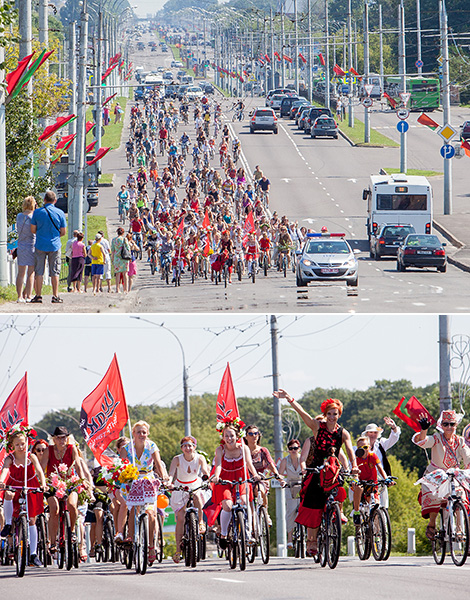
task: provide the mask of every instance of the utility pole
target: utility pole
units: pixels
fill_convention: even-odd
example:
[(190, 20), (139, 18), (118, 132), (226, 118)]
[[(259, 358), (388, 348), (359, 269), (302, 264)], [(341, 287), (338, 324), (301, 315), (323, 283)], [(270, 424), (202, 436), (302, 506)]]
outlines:
[(450, 351), (451, 341), (450, 336), (449, 315), (439, 315), (439, 370), (440, 378), (439, 389), (440, 411), (452, 409), (452, 395), (451, 388), (450, 365)]
[[(102, 94), (103, 88), (105, 91), (107, 86), (101, 87), (102, 70), (103, 60), (103, 16), (101, 4), (100, 5), (98, 15), (98, 38), (97, 51), (96, 80), (95, 85), (99, 87), (96, 88), (96, 104), (95, 102), (96, 109), (95, 128), (96, 150), (97, 152), (101, 146), (102, 130)], [(96, 168), (97, 174), (101, 169), (101, 160), (96, 163)]]
[(354, 125), (353, 96), (353, 82), (352, 84), (353, 76), (351, 70), (353, 67), (353, 54), (352, 31), (352, 8), (351, 4), (352, 0), (348, 0), (348, 14), (347, 18), (348, 36), (348, 58), (349, 60), (348, 65), (349, 75), (348, 82), (349, 80), (348, 99), (348, 126), (352, 128)]
[[(49, 43), (48, 28), (48, 0), (40, 0), (38, 10), (38, 21), (39, 41), (42, 47), (47, 48)], [(48, 147), (45, 148), (45, 161), (38, 164), (38, 170), (40, 177), (45, 175), (50, 163), (50, 152)], [(40, 128), (44, 129), (47, 125), (47, 118), (41, 118), (39, 121)], [(43, 65), (47, 73), (49, 72), (48, 60), (45, 65)], [(59, 74), (60, 72), (60, 53), (58, 58), (59, 64)]]
[[(77, 70), (76, 51), (76, 33), (75, 20), (69, 24), (69, 29), (68, 34), (69, 38), (68, 51), (68, 71), (67, 76), (71, 83), (70, 110), (70, 114), (76, 114), (77, 109), (76, 92), (76, 74)], [(74, 180), (75, 172), (75, 157), (77, 140), (75, 138), (75, 146), (68, 151), (68, 187), (68, 239), (72, 238), (74, 227), (74, 213), (76, 209), (75, 194), (75, 184)], [(72, 120), (68, 126), (68, 131), (69, 135), (76, 133), (76, 120)]]
[[(365, 0), (364, 5), (364, 83), (364, 88), (369, 82), (369, 9), (368, 0)], [(370, 143), (370, 115), (368, 106), (364, 106), (364, 143)]]
[[(6, 133), (5, 110), (5, 86), (1, 85), (0, 88), (0, 286), (4, 287), (8, 285), (7, 243), (7, 192), (6, 169)], [(5, 50), (3, 46), (0, 46), (0, 65), (3, 65), (5, 58)], [(0, 71), (0, 82), (5, 82), (5, 72), (2, 68)], [(0, 7), (3, 7), (3, 0), (0, 0)]]
[(294, 15), (295, 23), (294, 21), (295, 37), (295, 82), (294, 80), (295, 86), (295, 90), (298, 95), (299, 89), (299, 55), (298, 57), (299, 52), (298, 45), (299, 47), (298, 38), (298, 13), (297, 0), (294, 0)]
[[(422, 60), (421, 41), (421, 29), (420, 6), (420, 0), (416, 0), (417, 22), (417, 60), (420, 61)], [(418, 74), (422, 76), (422, 66), (418, 66)]]
[(325, 106), (330, 109), (330, 80), (329, 57), (329, 28), (328, 5), (328, 0), (325, 0)]
[[(449, 66), (448, 37), (448, 32), (447, 13), (445, 5), (445, 0), (440, 0), (440, 19), (441, 41), (441, 55), (443, 60), (442, 65), (442, 85), (443, 91), (442, 95), (443, 113), (444, 124), (450, 125), (451, 118), (450, 107), (450, 89)], [(444, 158), (444, 193), (443, 204), (444, 214), (448, 215), (452, 215), (452, 159), (448, 158)]]
[(312, 91), (313, 83), (312, 73), (313, 63), (313, 57), (312, 34), (311, 11), (311, 0), (308, 0), (307, 6), (308, 16), (308, 82), (308, 98), (310, 102), (312, 102), (313, 96), (313, 89)]
[[(287, 557), (286, 536), (286, 524), (285, 493), (284, 488), (276, 487), (276, 520), (277, 542), (277, 556)], [(279, 398), (273, 397), (274, 436), (275, 462), (283, 458), (283, 439), (282, 428), (281, 403)], [(278, 332), (277, 319), (275, 315), (271, 315), (270, 319), (271, 327), (272, 370), (273, 387), (273, 391), (277, 391), (279, 387), (278, 354)]]
[(384, 71), (383, 48), (383, 34), (382, 11), (382, 6), (383, 5), (379, 4), (379, 41), (380, 63), (379, 69), (380, 79), (380, 90), (382, 95), (384, 89)]
[[(268, 64), (266, 60), (266, 57), (264, 57), (264, 80), (265, 94), (267, 94), (269, 90), (268, 87)], [(263, 16), (264, 23), (263, 34), (263, 45), (264, 53), (266, 56), (267, 52), (267, 41), (266, 43), (267, 35), (267, 29), (266, 18), (267, 17)]]
[(281, 10), (281, 72), (282, 88), (285, 88), (285, 70), (284, 51), (285, 43), (284, 20), (284, 2), (281, 1), (280, 12)]
[[(399, 74), (401, 77), (401, 91), (406, 93), (406, 78), (405, 33), (405, 17), (403, 0), (401, 2), (398, 8), (399, 14)], [(407, 134), (403, 130), (400, 134), (400, 172), (406, 174), (407, 168)]]
[(85, 172), (86, 168), (85, 159), (86, 131), (86, 76), (87, 60), (88, 38), (88, 16), (86, 8), (86, 0), (83, 0), (80, 30), (80, 50), (77, 111), (78, 116), (77, 123), (77, 129), (74, 184), (75, 189), (74, 202), (75, 209), (73, 215), (72, 231), (82, 229), (84, 201), (86, 194), (85, 181)]
[(271, 89), (275, 89), (277, 87), (275, 81), (275, 67), (274, 44), (274, 27), (273, 10), (271, 7), (270, 12), (270, 19), (271, 41), (270, 57), (271, 59)]

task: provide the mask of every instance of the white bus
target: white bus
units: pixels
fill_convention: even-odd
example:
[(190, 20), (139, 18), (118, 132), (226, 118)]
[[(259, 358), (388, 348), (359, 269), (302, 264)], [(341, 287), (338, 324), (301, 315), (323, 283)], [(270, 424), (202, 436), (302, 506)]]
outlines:
[(415, 227), (416, 233), (432, 234), (433, 205), (432, 188), (425, 176), (408, 176), (401, 173), (392, 175), (371, 175), (369, 188), (363, 189), (363, 199), (367, 201), (367, 230), (369, 241), (381, 224), (410, 224)]

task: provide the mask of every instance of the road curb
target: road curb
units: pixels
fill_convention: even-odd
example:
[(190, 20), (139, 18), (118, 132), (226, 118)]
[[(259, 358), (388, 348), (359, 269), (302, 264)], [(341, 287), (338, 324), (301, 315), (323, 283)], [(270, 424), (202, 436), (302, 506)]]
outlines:
[(445, 227), (433, 218), (433, 224), (436, 229), (449, 241), (456, 247), (460, 249), (466, 245), (457, 238)]
[(339, 133), (351, 146), (356, 147), (357, 145), (342, 131), (339, 127), (338, 129)]

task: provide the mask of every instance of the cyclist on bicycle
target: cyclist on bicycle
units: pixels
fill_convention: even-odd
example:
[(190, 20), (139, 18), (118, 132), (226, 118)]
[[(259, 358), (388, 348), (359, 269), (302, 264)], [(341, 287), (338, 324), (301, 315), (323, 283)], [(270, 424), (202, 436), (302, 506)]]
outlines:
[(285, 477), (285, 480), (289, 488), (286, 492), (285, 498), (286, 502), (286, 515), (287, 545), (288, 549), (293, 547), (293, 531), (300, 501), (299, 493), (301, 488), (300, 482), (302, 476), (300, 460), (300, 451), (301, 445), (298, 439), (295, 438), (288, 441), (287, 446), (289, 452), (287, 456), (282, 459), (279, 466), (279, 473)]
[[(25, 487), (25, 460), (27, 464), (26, 483), (27, 488), (46, 489), (46, 482), (43, 470), (36, 455), (27, 451), (28, 439), (26, 434), (27, 430), (12, 430), (7, 436), (7, 449), (9, 453), (5, 458), (0, 476), (0, 489), (4, 489), (6, 485), (21, 488)], [(37, 531), (35, 523), (37, 516), (44, 511), (43, 493), (30, 493), (27, 501), (29, 525), (30, 561), (31, 566), (41, 567), (42, 563), (37, 555)], [(21, 490), (6, 491), (4, 501), (5, 525), (0, 535), (5, 537), (11, 534), (12, 519), (18, 515), (20, 511), (19, 499)]]
[(182, 151), (184, 155), (187, 153), (189, 146), (191, 142), (189, 135), (185, 132), (184, 132), (180, 139), (181, 147)]
[(131, 220), (129, 228), (129, 232), (132, 233), (132, 237), (135, 242), (139, 247), (143, 247), (144, 239), (144, 224), (140, 216), (136, 216)]
[(235, 161), (237, 159), (240, 151), (241, 145), (241, 143), (238, 137), (235, 137), (232, 142), (232, 153)]
[(159, 133), (160, 151), (162, 154), (166, 148), (167, 141), (168, 135), (168, 131), (164, 126), (160, 129)]
[(255, 170), (253, 174), (254, 186), (256, 193), (258, 190), (258, 188), (259, 182), (263, 176), (263, 174), (261, 170), (260, 169), (259, 165), (256, 165)]
[[(134, 506), (145, 505), (145, 509), (149, 516), (149, 536), (148, 559), (150, 564), (156, 560), (155, 541), (157, 522), (155, 516), (155, 505), (159, 483), (154, 475), (158, 475), (165, 483), (169, 479), (165, 466), (160, 457), (160, 453), (156, 444), (148, 438), (150, 426), (146, 421), (136, 421), (132, 429), (134, 457), (130, 443), (121, 447), (120, 452), (121, 459), (131, 461), (139, 470), (139, 477), (130, 486), (123, 484), (120, 489), (130, 511), (129, 520), (129, 537), (126, 541), (132, 541), (134, 536)], [(118, 523), (116, 540), (119, 544), (123, 542), (122, 532), (124, 528), (124, 523)]]
[(122, 185), (120, 190), (117, 195), (118, 209), (118, 213), (121, 220), (125, 221), (126, 216), (127, 217), (130, 206), (129, 193), (126, 189), (126, 185)]
[[(456, 428), (464, 415), (457, 414), (455, 410), (443, 410), (440, 416), (437, 425), (438, 430), (431, 436), (427, 436), (427, 431), (431, 425), (430, 417), (424, 413), (419, 414), (419, 424), (422, 430), (412, 436), (413, 443), (422, 448), (431, 450), (431, 461), (425, 471), (424, 475), (439, 469), (460, 468), (461, 462), (467, 470), (470, 464), (470, 449), (466, 446), (464, 438), (456, 434)], [(442, 504), (443, 499), (437, 495), (437, 491), (423, 483), (421, 487), (421, 492), (419, 499), (423, 518), (429, 518), (429, 523), (426, 529), (426, 535), (432, 542), (436, 532), (436, 519)]]
[(262, 265), (264, 261), (264, 257), (266, 256), (268, 261), (268, 267), (271, 267), (271, 251), (272, 245), (271, 241), (268, 236), (268, 232), (264, 229), (261, 239), (259, 240), (260, 254), (260, 264)]
[[(357, 460), (352, 445), (350, 435), (345, 429), (338, 425), (338, 420), (342, 413), (343, 405), (338, 399), (327, 399), (321, 405), (322, 420), (312, 418), (285, 390), (280, 389), (272, 394), (280, 399), (285, 398), (293, 409), (297, 412), (308, 427), (312, 430), (315, 441), (315, 450), (311, 463), (313, 467), (319, 467), (323, 465), (325, 460), (331, 456), (333, 450), (337, 457), (344, 443), (349, 460), (352, 466), (351, 471), (353, 475), (358, 473)], [(322, 486), (319, 473), (311, 472), (304, 480), (302, 485), (301, 502), (296, 522), (307, 527), (307, 552), (311, 555), (317, 553), (317, 535), (328, 494)], [(343, 487), (338, 487), (337, 501), (342, 502), (347, 497)]]
[[(233, 481), (246, 478), (246, 474), (252, 476), (254, 480), (259, 480), (259, 476), (252, 462), (251, 454), (247, 446), (239, 443), (241, 436), (241, 430), (243, 423), (239, 420), (224, 422), (220, 432), (222, 440), (215, 453), (213, 479), (216, 484), (221, 480)], [(226, 538), (231, 517), (232, 507), (236, 500), (235, 488), (230, 485), (218, 485), (213, 487), (212, 501), (217, 507), (208, 525), (212, 526), (220, 512), (220, 536), (219, 545), (224, 550), (227, 546)], [(253, 493), (251, 484), (241, 484), (240, 491), (242, 505), (246, 503), (246, 492), (248, 495), (248, 502), (253, 502)]]
[(245, 259), (247, 263), (248, 267), (248, 276), (251, 276), (252, 269), (256, 269), (256, 262), (258, 258), (259, 254), (259, 246), (255, 236), (253, 233), (250, 233), (248, 237), (248, 242), (247, 240)]
[[(366, 436), (361, 436), (357, 441), (357, 448), (355, 452), (357, 459), (357, 463), (359, 471), (358, 478), (362, 480), (372, 481), (377, 484), (379, 473), (384, 480), (388, 478), (378, 456), (371, 450), (369, 438)], [(353, 509), (354, 507), (353, 520), (355, 526), (360, 526), (361, 522), (361, 517), (359, 507), (362, 498), (368, 502), (370, 498), (370, 490), (364, 490), (357, 482), (351, 482), (351, 488), (353, 491)]]
[(269, 204), (269, 200), (270, 182), (265, 175), (264, 176), (263, 174), (258, 183), (259, 188), (260, 192), (262, 198), (264, 198), (265, 202), (264, 201), (266, 208)]
[[(169, 471), (169, 475), (172, 484), (186, 487), (190, 489), (198, 488), (202, 483), (202, 478), (208, 479), (210, 474), (205, 458), (200, 453), (196, 452), (197, 442), (195, 438), (191, 436), (181, 438), (180, 445), (182, 453), (174, 457), (171, 463)], [(176, 527), (175, 531), (176, 545), (177, 550), (173, 557), (174, 562), (180, 562), (181, 556), (181, 544), (183, 533), (185, 513), (184, 509), (188, 500), (188, 495), (186, 491), (172, 491), (170, 504), (176, 516)], [(194, 505), (198, 508), (199, 522), (199, 533), (205, 533), (205, 526), (202, 509), (204, 504), (203, 492), (200, 490), (194, 494)]]
[(219, 251), (221, 253), (226, 252), (227, 259), (223, 263), (227, 265), (228, 271), (228, 283), (232, 283), (231, 279), (233, 270), (233, 262), (234, 244), (227, 230), (222, 232), (222, 237), (220, 242)]
[(281, 270), (281, 261), (282, 255), (286, 255), (287, 259), (287, 267), (290, 268), (290, 251), (293, 247), (292, 239), (289, 233), (286, 226), (280, 226), (280, 233), (278, 241), (278, 270)]

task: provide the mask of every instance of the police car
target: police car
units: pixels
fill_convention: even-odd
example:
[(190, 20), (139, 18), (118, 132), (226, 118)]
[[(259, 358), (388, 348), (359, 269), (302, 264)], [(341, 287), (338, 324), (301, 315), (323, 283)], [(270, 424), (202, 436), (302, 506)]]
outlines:
[(345, 233), (309, 233), (302, 250), (298, 252), (298, 258), (296, 270), (296, 282), (299, 287), (307, 285), (310, 281), (346, 281), (348, 286), (358, 286), (358, 264), (355, 254), (359, 250), (353, 251), (345, 238)]

